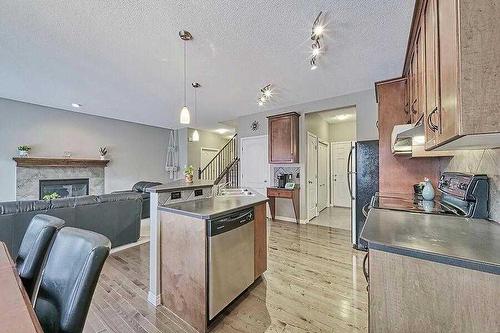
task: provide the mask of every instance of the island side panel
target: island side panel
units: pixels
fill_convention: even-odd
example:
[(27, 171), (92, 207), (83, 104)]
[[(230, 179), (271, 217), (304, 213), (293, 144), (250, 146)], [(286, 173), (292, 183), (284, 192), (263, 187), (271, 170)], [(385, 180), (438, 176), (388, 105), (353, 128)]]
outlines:
[(162, 304), (172, 312), (190, 325), (199, 332), (205, 332), (207, 324), (207, 287), (206, 274), (207, 260), (206, 221), (186, 216), (161, 211), (161, 294)]
[(267, 269), (267, 230), (266, 207), (266, 203), (262, 203), (254, 207), (254, 214), (255, 218), (254, 223), (254, 275), (256, 279), (264, 273)]
[(492, 274), (376, 250), (369, 249), (369, 302), (370, 333), (417, 332), (498, 332), (500, 328), (500, 275)]

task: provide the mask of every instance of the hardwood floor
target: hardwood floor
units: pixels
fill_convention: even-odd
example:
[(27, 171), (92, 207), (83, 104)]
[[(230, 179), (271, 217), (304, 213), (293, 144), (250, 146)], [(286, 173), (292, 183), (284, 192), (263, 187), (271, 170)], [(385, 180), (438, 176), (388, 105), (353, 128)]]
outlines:
[[(241, 297), (228, 308), (212, 327), (212, 332), (367, 332), (367, 299), (366, 284), (362, 271), (362, 261), (364, 253), (351, 249), (349, 231), (314, 225), (296, 225), (291, 222), (269, 222), (269, 252), (268, 271)], [(194, 332), (161, 306), (155, 308), (147, 303), (149, 250), (149, 243), (111, 254), (104, 267), (91, 306), (84, 331), (88, 333), (95, 332)]]

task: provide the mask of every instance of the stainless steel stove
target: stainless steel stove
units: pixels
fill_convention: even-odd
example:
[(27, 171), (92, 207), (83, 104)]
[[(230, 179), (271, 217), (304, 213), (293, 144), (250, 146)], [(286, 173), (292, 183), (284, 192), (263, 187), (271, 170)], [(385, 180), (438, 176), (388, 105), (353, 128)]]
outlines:
[(434, 214), (449, 214), (457, 216), (480, 218), (489, 218), (489, 208), (488, 204), (489, 194), (489, 188), (488, 177), (485, 175), (478, 175), (459, 173), (446, 172), (442, 174), (439, 183), (436, 198), (432, 201), (423, 200), (421, 196), (411, 196), (377, 193), (372, 198), (370, 205), (373, 208), (398, 210)]

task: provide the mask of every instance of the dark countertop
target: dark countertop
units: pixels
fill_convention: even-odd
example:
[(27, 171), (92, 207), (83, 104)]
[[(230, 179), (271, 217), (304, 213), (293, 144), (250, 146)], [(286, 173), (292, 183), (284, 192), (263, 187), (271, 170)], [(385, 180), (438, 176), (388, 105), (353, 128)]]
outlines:
[(268, 202), (268, 198), (257, 193), (253, 196), (225, 196), (223, 197), (219, 196), (203, 199), (180, 202), (158, 207), (158, 210), (189, 216), (205, 220), (210, 219), (242, 209), (248, 208), (264, 202)]
[(180, 179), (172, 182), (157, 186), (146, 189), (147, 192), (157, 193), (174, 191), (175, 190), (182, 190), (200, 188), (211, 187), (214, 185), (214, 181), (204, 180), (195, 180), (191, 183), (186, 183), (184, 179)]
[(496, 274), (500, 274), (500, 224), (492, 221), (459, 217), (454, 216), (416, 213), (383, 209), (370, 209), (366, 223), (361, 234), (361, 238), (368, 242), (368, 248), (405, 255), (432, 261)]

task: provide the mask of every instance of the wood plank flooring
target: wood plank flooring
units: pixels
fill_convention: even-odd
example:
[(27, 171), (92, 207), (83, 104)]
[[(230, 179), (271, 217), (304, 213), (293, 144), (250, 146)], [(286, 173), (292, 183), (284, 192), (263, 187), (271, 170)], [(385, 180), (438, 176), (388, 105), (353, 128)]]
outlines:
[[(314, 225), (297, 225), (292, 223), (276, 221), (269, 223), (269, 254), (268, 269), (263, 278), (259, 280), (240, 298), (230, 306), (212, 327), (211, 332), (274, 332), (367, 332), (367, 299), (366, 284), (362, 271), (362, 261), (364, 254), (351, 248), (349, 231)], [(84, 331), (85, 333), (108, 332), (138, 332), (147, 333), (170, 332), (180, 333), (193, 332), (191, 329), (161, 306), (155, 308), (147, 303), (149, 252), (149, 244), (144, 244), (112, 254), (105, 263), (91, 306)]]

